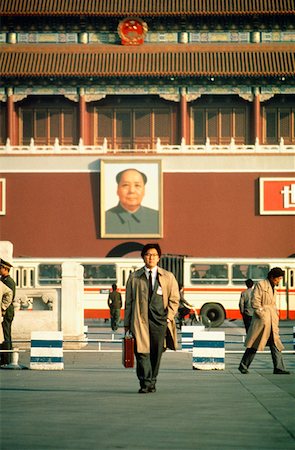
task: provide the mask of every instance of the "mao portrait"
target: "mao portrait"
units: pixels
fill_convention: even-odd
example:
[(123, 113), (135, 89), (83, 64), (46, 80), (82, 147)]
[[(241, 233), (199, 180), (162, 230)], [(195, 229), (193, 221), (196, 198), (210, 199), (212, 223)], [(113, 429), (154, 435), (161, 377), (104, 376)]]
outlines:
[(117, 162), (102, 161), (101, 174), (101, 237), (161, 237), (161, 219), (162, 189), (161, 166), (159, 161), (145, 162), (143, 163), (131, 161)]

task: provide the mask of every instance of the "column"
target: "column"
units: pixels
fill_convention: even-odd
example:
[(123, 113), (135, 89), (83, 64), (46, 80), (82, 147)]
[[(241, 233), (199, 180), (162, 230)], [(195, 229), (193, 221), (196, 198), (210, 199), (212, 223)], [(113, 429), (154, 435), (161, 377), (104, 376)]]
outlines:
[(82, 138), (84, 145), (86, 142), (86, 128), (85, 124), (86, 114), (86, 109), (85, 92), (84, 88), (80, 88), (79, 91), (79, 138)]
[(253, 110), (253, 124), (254, 124), (253, 128), (254, 142), (258, 138), (260, 145), (262, 141), (261, 120), (261, 113), (260, 94), (260, 90), (257, 86), (257, 88), (254, 88)]
[(15, 145), (15, 141), (14, 122), (14, 101), (13, 88), (7, 88), (7, 136), (10, 140), (10, 145)]
[(188, 139), (187, 120), (187, 99), (186, 88), (181, 88), (180, 93), (180, 108), (181, 128), (181, 139), (185, 138), (184, 139), (186, 144), (188, 143)]
[(75, 262), (66, 262), (62, 264), (61, 303), (60, 314), (61, 312), (60, 323), (60, 331), (63, 331), (64, 337), (65, 339), (80, 340), (83, 338), (84, 326), (84, 304), (83, 300), (84, 294), (84, 286), (83, 275), (84, 271), (83, 266)]

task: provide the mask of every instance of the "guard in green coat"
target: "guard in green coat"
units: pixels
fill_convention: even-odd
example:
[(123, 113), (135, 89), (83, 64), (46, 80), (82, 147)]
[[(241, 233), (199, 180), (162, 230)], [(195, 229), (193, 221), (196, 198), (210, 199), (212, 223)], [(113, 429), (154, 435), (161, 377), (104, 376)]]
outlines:
[[(1, 348), (7, 350), (11, 350), (12, 348), (11, 329), (12, 323), (14, 316), (14, 307), (12, 302), (3, 313), (3, 320), (2, 325), (4, 337), (4, 341), (1, 345)], [(12, 264), (2, 259), (0, 261), (0, 270), (1, 280), (6, 286), (10, 288), (13, 294), (12, 301), (13, 301), (15, 294), (16, 286), (14, 281), (9, 274)], [(5, 366), (11, 363), (11, 353), (1, 352), (1, 366)]]

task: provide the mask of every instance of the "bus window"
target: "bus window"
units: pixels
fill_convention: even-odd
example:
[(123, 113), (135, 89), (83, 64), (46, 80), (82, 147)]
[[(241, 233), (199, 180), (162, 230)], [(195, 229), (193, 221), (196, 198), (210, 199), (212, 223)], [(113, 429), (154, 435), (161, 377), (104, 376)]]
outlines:
[(234, 264), (232, 267), (232, 283), (235, 284), (244, 284), (247, 278), (248, 266), (249, 265), (243, 265), (237, 264), (239, 265)]
[(267, 278), (268, 273), (270, 269), (269, 265), (264, 265), (258, 264), (260, 265), (249, 265), (248, 268), (247, 274), (247, 278), (251, 278), (254, 281), (258, 281)]
[(85, 285), (97, 284), (102, 285), (108, 285), (116, 283), (116, 266), (113, 264), (84, 264), (84, 281)]
[(191, 284), (228, 284), (228, 268), (226, 265), (214, 264), (191, 264)]
[(40, 264), (39, 266), (38, 277), (38, 281), (40, 285), (57, 284), (57, 285), (61, 284), (61, 265), (59, 264)]
[(241, 264), (237, 265), (232, 265), (232, 284), (244, 284), (246, 279), (251, 279), (255, 282), (266, 278), (268, 273), (270, 269), (269, 265), (265, 264), (266, 265), (258, 264)]

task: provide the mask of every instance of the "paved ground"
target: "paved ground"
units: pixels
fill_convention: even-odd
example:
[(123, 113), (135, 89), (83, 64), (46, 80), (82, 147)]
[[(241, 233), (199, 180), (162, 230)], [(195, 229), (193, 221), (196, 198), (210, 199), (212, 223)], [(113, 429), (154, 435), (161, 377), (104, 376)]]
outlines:
[[(295, 448), (295, 365), (294, 354), (285, 354), (284, 359), (292, 375), (273, 375), (270, 354), (258, 354), (248, 375), (241, 375), (237, 369), (241, 354), (231, 353), (226, 355), (226, 369), (222, 371), (202, 371), (192, 370), (191, 354), (170, 352), (164, 354), (156, 393), (144, 395), (137, 394), (138, 387), (134, 369), (124, 369), (121, 364), (121, 354), (117, 352), (68, 352), (64, 353), (65, 370), (61, 371), (0, 370), (2, 422), (0, 450), (85, 449), (125, 449), (130, 450), (175, 449), (180, 450), (191, 449), (234, 450), (251, 449), (286, 450)], [(242, 334), (242, 328), (230, 324), (227, 333)], [(22, 353), (20, 363), (29, 365), (29, 353)], [(289, 323), (282, 331), (292, 332)]]

